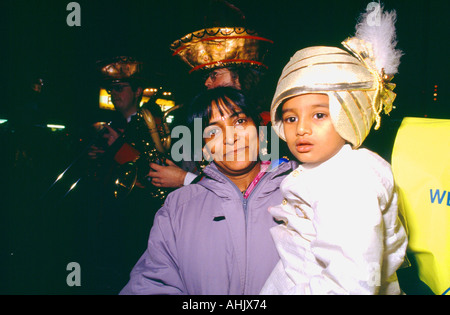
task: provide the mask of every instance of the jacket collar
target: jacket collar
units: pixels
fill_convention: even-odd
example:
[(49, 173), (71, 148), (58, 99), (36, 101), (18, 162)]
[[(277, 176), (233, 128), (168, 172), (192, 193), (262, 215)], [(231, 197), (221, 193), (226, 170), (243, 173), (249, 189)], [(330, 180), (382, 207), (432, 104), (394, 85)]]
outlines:
[[(225, 199), (241, 199), (242, 195), (239, 190), (232, 181), (219, 170), (214, 162), (211, 162), (203, 171), (205, 178), (198, 183), (215, 194), (219, 197)], [(299, 165), (293, 161), (284, 162), (280, 163), (278, 162), (272, 163), (266, 175), (260, 180), (266, 182), (260, 192), (262, 194), (270, 193), (279, 188), (280, 184), (284, 177), (290, 173), (294, 169)]]

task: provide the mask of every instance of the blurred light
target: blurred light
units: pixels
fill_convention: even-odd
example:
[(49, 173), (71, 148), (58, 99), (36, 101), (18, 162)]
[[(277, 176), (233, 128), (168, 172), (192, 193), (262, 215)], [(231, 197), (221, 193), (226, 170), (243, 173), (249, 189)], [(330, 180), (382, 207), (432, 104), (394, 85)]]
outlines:
[(172, 123), (174, 118), (174, 116), (172, 115), (168, 115), (166, 118), (166, 122), (168, 123)]
[(0, 119), (0, 124), (6, 123), (8, 120), (6, 119)]
[(145, 88), (143, 94), (145, 96), (151, 96), (158, 91), (157, 90), (156, 88)]
[(99, 108), (109, 110), (115, 110), (113, 103), (111, 101), (111, 97), (106, 90), (106, 89), (101, 88), (103, 89), (100, 89), (99, 104)]
[(142, 96), (141, 103), (140, 101), (139, 107), (141, 107), (146, 103), (149, 101), (150, 97), (148, 96)]
[(170, 100), (158, 98), (155, 102), (157, 104), (161, 106), (161, 110), (164, 112), (173, 107), (174, 105), (175, 107), (175, 102)]
[(63, 125), (47, 124), (47, 127), (53, 130), (60, 129), (65, 129), (65, 126)]
[(74, 189), (77, 185), (80, 180), (79, 178), (70, 188), (65, 195), (66, 195)]

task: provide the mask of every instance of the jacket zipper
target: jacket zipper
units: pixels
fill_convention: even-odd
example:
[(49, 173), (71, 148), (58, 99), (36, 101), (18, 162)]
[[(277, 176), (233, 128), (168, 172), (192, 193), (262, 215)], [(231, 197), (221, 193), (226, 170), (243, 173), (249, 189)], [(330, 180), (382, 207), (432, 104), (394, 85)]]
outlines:
[[(248, 239), (247, 241), (248, 232), (247, 225), (249, 213), (248, 212), (248, 204), (250, 199), (254, 194), (258, 187), (260, 186), (261, 182), (265, 181), (265, 178), (267, 174), (266, 172), (261, 178), (259, 182), (258, 182), (250, 193), (247, 199), (245, 199), (242, 195), (243, 202), (245, 221), (245, 228), (246, 226), (245, 233), (246, 251), (246, 255), (248, 251)], [(244, 281), (242, 291), (242, 295), (246, 294), (245, 293), (246, 286), (247, 282), (247, 277), (248, 269), (247, 271), (248, 263), (247, 258), (244, 272)]]
[[(218, 171), (214, 170), (214, 171), (218, 173), (222, 176), (229, 182), (231, 183), (234, 188), (237, 192), (241, 199), (244, 211), (245, 227), (246, 227), (245, 232), (245, 242), (246, 254), (247, 252), (247, 236), (248, 232), (247, 228), (248, 214), (248, 203), (251, 197), (260, 185), (265, 180), (267, 173), (262, 176), (260, 180), (255, 186), (252, 191), (249, 195), (247, 199), (244, 198), (242, 193), (241, 192), (233, 182), (227, 177)], [(246, 258), (246, 263), (244, 267), (244, 277), (243, 286), (241, 294), (244, 295), (246, 287), (247, 275), (247, 260)]]

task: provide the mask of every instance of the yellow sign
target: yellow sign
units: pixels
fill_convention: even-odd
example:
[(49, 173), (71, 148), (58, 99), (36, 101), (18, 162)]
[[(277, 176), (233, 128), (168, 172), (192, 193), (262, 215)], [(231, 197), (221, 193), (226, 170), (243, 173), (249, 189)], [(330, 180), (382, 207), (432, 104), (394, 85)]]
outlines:
[(157, 104), (161, 106), (161, 110), (164, 112), (173, 107), (174, 105), (175, 107), (175, 102), (171, 100), (163, 99), (159, 98), (154, 102)]
[[(115, 110), (114, 106), (111, 100), (111, 96), (106, 90), (106, 89), (101, 88), (100, 90), (99, 103), (99, 108), (102, 109), (111, 110)], [(148, 88), (146, 89), (145, 89), (140, 103), (140, 107), (142, 107), (145, 103), (149, 101), (150, 97), (158, 90), (153, 88)], [(160, 105), (163, 112), (174, 106), (175, 104), (173, 101), (165, 99), (160, 99), (160, 98), (156, 100), (156, 104)], [(170, 94), (163, 94), (166, 95), (172, 95)], [(163, 92), (166, 93), (171, 93), (169, 92)]]
[(106, 90), (106, 89), (101, 88), (103, 89), (100, 89), (99, 105), (100, 109), (113, 110), (115, 110), (114, 106), (111, 101), (111, 96)]
[(419, 118), (405, 118), (400, 126), (394, 145), (392, 157), (392, 167), (395, 180), (399, 190), (399, 202), (407, 221), (409, 238), (408, 254), (413, 256), (417, 262), (419, 277), (436, 294), (450, 294), (450, 120)]
[[(99, 106), (100, 109), (111, 110), (115, 111), (115, 108), (111, 100), (111, 96), (104, 88), (100, 89)], [(144, 95), (140, 103), (140, 107), (141, 107), (148, 101), (150, 97)]]

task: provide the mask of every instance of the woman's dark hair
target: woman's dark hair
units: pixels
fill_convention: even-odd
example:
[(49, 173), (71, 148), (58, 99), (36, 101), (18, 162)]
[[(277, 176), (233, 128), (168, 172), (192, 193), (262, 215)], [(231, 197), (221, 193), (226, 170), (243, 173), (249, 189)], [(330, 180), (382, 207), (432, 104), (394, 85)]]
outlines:
[[(261, 125), (261, 117), (258, 108), (248, 95), (243, 94), (243, 92), (231, 87), (218, 87), (203, 92), (196, 96), (188, 106), (187, 121), (188, 126), (193, 126), (194, 119), (198, 118), (202, 118), (202, 130), (204, 130), (208, 125), (211, 118), (213, 103), (222, 104), (231, 112), (234, 112), (237, 105), (247, 117), (251, 118), (257, 127)], [(219, 111), (222, 111), (222, 108), (218, 107)]]

